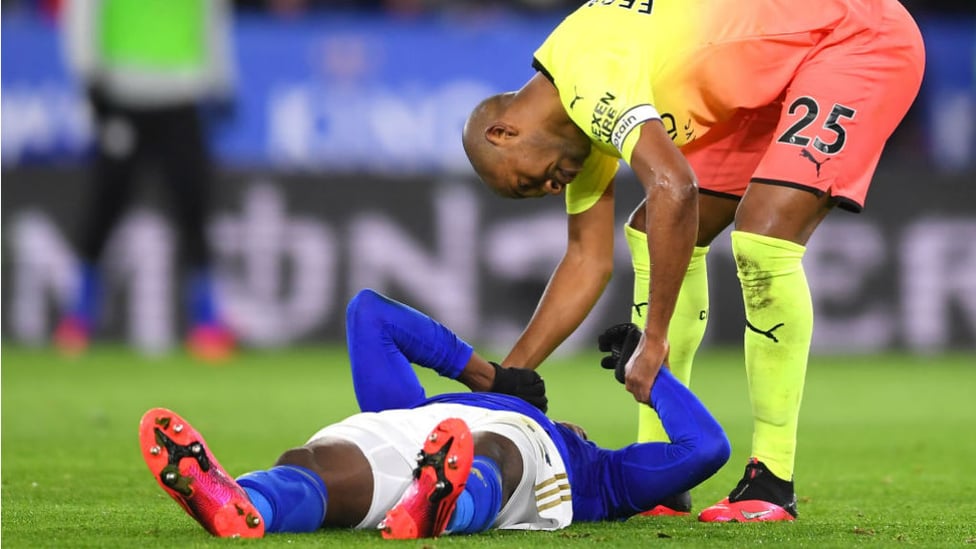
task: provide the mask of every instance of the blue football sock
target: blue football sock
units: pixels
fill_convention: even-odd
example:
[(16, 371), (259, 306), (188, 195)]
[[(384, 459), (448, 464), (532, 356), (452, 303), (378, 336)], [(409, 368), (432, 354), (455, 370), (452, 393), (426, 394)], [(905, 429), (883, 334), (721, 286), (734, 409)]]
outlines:
[(275, 517), (274, 508), (272, 504), (261, 492), (254, 488), (243, 488), (251, 502), (255, 507), (258, 513), (267, 524), (271, 522)]
[(475, 456), (464, 490), (459, 497), (453, 514), (448, 523), (446, 530), (453, 534), (472, 534), (484, 531), (491, 527), (502, 505), (502, 493), (500, 469), (493, 459), (483, 456)]
[(84, 262), (79, 267), (78, 277), (80, 281), (69, 310), (69, 314), (79, 319), (90, 327), (96, 320), (101, 290), (101, 277), (96, 267), (90, 263)]
[(190, 274), (189, 281), (188, 295), (191, 323), (195, 325), (212, 325), (217, 323), (218, 317), (214, 293), (213, 277), (208, 269), (196, 269)]
[(470, 492), (467, 489), (460, 494), (455, 505), (455, 508), (449, 521), (445, 531), (447, 533), (462, 533), (462, 529), (470, 525), (474, 512), (474, 502)]
[(257, 471), (243, 475), (236, 480), (244, 489), (264, 520), (266, 532), (312, 532), (321, 528), (327, 508), (327, 492), (325, 484), (317, 474), (304, 467), (292, 465), (283, 465), (274, 467), (266, 471)]

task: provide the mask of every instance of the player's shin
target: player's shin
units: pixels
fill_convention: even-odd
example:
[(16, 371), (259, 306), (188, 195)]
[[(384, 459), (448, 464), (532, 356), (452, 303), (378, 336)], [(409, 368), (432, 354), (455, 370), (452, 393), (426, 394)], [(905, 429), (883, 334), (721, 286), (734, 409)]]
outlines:
[(280, 465), (265, 471), (258, 471), (246, 474), (237, 479), (238, 484), (247, 492), (249, 498), (265, 521), (265, 532), (312, 532), (320, 529), (325, 516), (328, 498), (325, 484), (317, 474), (306, 468), (294, 465)]
[(93, 264), (83, 261), (78, 267), (78, 286), (75, 291), (71, 304), (59, 322), (54, 335), (54, 341), (60, 351), (69, 355), (77, 355), (84, 351), (87, 347), (97, 320), (99, 306), (102, 290), (102, 282), (97, 267)]
[(453, 514), (447, 525), (446, 532), (453, 534), (472, 534), (484, 531), (490, 528), (502, 506), (502, 489), (500, 468), (494, 460), (485, 456), (475, 456), (469, 476), (463, 492), (459, 497)]
[(809, 288), (802, 265), (804, 246), (788, 241), (734, 230), (732, 234), (732, 243), (746, 311), (745, 360), (754, 418), (753, 455), (778, 478), (789, 481), (793, 475), (798, 418), (813, 328), (813, 309)]

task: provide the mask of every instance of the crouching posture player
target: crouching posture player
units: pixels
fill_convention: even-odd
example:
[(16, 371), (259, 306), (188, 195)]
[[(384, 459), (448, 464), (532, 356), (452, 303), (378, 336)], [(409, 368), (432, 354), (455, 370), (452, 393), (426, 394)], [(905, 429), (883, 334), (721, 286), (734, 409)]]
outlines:
[[(478, 355), (454, 333), (421, 312), (365, 289), (347, 307), (347, 339), (356, 396), (362, 412), (319, 430), (304, 446), (286, 451), (270, 469), (245, 474), (234, 480), (223, 470), (198, 432), (174, 412), (158, 407), (147, 412), (140, 423), (140, 441), (145, 460), (162, 488), (208, 531), (217, 536), (261, 537), (265, 532), (311, 532), (323, 527), (380, 528), (386, 538), (434, 537), (443, 533), (470, 534), (491, 528), (553, 530), (568, 526), (573, 521), (621, 520), (648, 509), (672, 495), (689, 489), (713, 475), (728, 460), (730, 448), (723, 430), (695, 396), (664, 368), (657, 376), (648, 402), (659, 414), (672, 442), (633, 444), (618, 450), (603, 449), (588, 441), (581, 428), (552, 421), (536, 407), (519, 397), (492, 392), (450, 393), (427, 398), (411, 364), (434, 369), (439, 374), (469, 384), (478, 376), (508, 375)], [(626, 333), (600, 339), (614, 363), (625, 364), (630, 354), (622, 349)], [(513, 394), (530, 393), (525, 384), (512, 388)]]

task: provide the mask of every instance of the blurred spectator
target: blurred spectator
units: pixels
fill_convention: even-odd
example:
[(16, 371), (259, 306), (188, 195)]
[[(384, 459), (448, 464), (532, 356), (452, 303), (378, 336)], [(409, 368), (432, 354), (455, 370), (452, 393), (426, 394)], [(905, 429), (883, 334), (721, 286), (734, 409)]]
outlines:
[(532, 11), (536, 12), (557, 11), (569, 12), (577, 7), (582, 0), (237, 0), (236, 5), (240, 8), (250, 10), (264, 10), (282, 16), (295, 16), (311, 11), (365, 11), (384, 12), (393, 16), (430, 14), (448, 11), (457, 11), (478, 12), (505, 9), (513, 11)]
[(229, 3), (219, 0), (73, 0), (62, 4), (63, 44), (68, 63), (89, 95), (96, 129), (96, 155), (92, 168), (92, 192), (81, 229), (79, 252), (81, 259), (78, 291), (55, 332), (55, 342), (65, 352), (76, 353), (85, 349), (98, 322), (102, 284), (99, 262), (108, 238), (128, 206), (139, 170), (147, 159), (156, 162), (172, 199), (185, 263), (188, 268), (189, 351), (204, 359), (218, 359), (228, 356), (234, 341), (220, 317), (213, 289), (211, 259), (204, 228), (210, 202), (213, 168), (199, 108), (205, 104), (230, 104), (232, 80), (229, 46)]
[[(395, 13), (423, 11), (431, 11), (456, 7), (495, 9), (503, 7), (518, 11), (571, 11), (587, 0), (232, 0), (234, 7), (241, 9), (267, 11), (281, 15), (297, 15), (312, 10), (316, 11), (333, 10), (350, 11), (387, 11)], [(900, 0), (914, 14), (926, 12), (957, 14), (976, 14), (976, 0)], [(74, 0), (0, 0), (0, 5), (4, 11), (15, 9), (32, 9), (42, 12), (54, 12), (59, 6), (69, 3)]]

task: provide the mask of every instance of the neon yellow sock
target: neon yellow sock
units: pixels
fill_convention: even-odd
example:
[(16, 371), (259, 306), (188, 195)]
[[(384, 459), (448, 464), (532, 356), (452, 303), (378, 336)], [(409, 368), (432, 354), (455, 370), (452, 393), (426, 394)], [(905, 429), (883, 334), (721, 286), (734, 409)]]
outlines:
[(813, 309), (809, 288), (802, 264), (805, 247), (789, 241), (734, 230), (731, 235), (733, 251), (743, 294), (747, 324), (745, 334), (745, 361), (754, 421), (752, 455), (764, 463), (773, 474), (784, 480), (792, 480), (795, 458), (797, 425), (813, 328)]
[[(703, 337), (707, 323), (708, 307), (708, 290), (706, 266), (707, 247), (695, 247), (676, 305), (668, 333), (670, 345), (669, 365), (674, 376), (688, 387), (690, 382), (693, 359)], [(645, 234), (625, 225), (625, 233), (630, 250), (634, 272), (634, 307), (632, 311), (631, 321), (640, 327), (644, 327), (650, 272), (650, 265)], [(641, 442), (656, 441), (667, 441), (668, 437), (656, 413), (649, 406), (639, 405), (639, 411), (637, 440)]]

